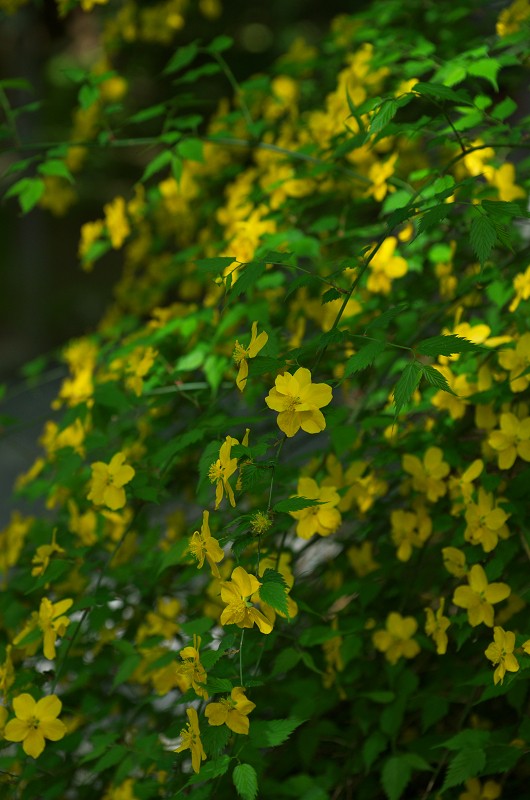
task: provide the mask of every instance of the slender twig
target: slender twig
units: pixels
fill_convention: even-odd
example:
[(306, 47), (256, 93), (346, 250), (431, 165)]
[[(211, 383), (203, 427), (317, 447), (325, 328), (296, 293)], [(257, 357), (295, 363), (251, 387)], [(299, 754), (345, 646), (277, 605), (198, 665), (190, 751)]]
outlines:
[(214, 56), (222, 70), (229, 81), (233, 89), (241, 104), (241, 108), (245, 117), (246, 122), (249, 127), (253, 125), (253, 121), (248, 107), (244, 98), (244, 95), (233, 73), (228, 64), (221, 54), (217, 51), (203, 50)]

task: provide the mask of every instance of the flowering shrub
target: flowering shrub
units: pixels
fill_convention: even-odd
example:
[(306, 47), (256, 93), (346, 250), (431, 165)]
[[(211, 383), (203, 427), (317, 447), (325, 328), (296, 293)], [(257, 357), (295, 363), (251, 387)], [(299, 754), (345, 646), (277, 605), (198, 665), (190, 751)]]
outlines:
[[(0, 535), (0, 693), (0, 783), (16, 798), (139, 800), (152, 797), (348, 799), (525, 797), (530, 769), (530, 721), (527, 714), (530, 667), (529, 573), (530, 341), (527, 190), (530, 185), (528, 123), (516, 101), (528, 78), (530, 3), (518, 0), (494, 18), (490, 4), (376, 0), (362, 13), (337, 18), (318, 47), (299, 39), (267, 72), (237, 84), (230, 68), (230, 37), (170, 47), (192, 9), (182, 0), (148, 3), (81, 0), (81, 9), (102, 15), (101, 59), (90, 68), (66, 71), (79, 88), (71, 140), (35, 148), (20, 141), (12, 112), (1, 129), (16, 158), (6, 198), (16, 197), (23, 213), (36, 206), (63, 214), (75, 199), (73, 174), (92, 167), (91, 152), (148, 147), (149, 159), (123, 196), (109, 196), (99, 219), (84, 222), (78, 249), (83, 269), (91, 271), (111, 248), (123, 252), (123, 272), (115, 287), (114, 300), (95, 332), (64, 347), (67, 371), (40, 440), (44, 452), (16, 482), (15, 496), (44, 502), (45, 512), (25, 519), (18, 511)], [(168, 49), (158, 105), (138, 108), (129, 92), (128, 58), (143, 41)], [(219, 71), (233, 88), (210, 118), (181, 111), (179, 91)], [(209, 20), (222, 15), (221, 2), (200, 0), (200, 12)], [(23, 2), (2, 0), (0, 7), (12, 13)], [(57, 0), (61, 16), (76, 4)], [(9, 110), (9, 82), (0, 83)], [(119, 61), (124, 77), (112, 65), (125, 41)]]

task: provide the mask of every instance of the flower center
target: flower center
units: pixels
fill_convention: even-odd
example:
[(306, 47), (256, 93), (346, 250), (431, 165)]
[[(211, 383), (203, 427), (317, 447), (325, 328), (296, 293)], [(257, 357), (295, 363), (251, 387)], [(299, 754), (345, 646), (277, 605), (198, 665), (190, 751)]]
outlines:
[(291, 412), (295, 411), (297, 406), (301, 403), (300, 398), (298, 397), (290, 397), (288, 400), (288, 404), (286, 410), (286, 411)]
[(208, 476), (211, 483), (222, 479), (224, 470), (219, 460), (217, 462), (211, 465), (208, 472)]
[(248, 353), (246, 348), (244, 348), (236, 339), (236, 341), (233, 353), (233, 359), (235, 360), (237, 365), (239, 365), (241, 361), (248, 357)]

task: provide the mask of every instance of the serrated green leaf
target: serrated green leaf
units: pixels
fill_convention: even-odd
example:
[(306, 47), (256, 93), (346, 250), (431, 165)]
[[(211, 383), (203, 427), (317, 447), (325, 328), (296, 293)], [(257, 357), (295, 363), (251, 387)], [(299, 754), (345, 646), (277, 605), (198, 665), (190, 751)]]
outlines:
[(259, 597), (261, 601), (268, 605), (276, 611), (287, 616), (288, 614), (288, 589), (286, 585), (281, 585), (280, 583), (271, 581), (261, 585), (259, 591)]
[(367, 771), (369, 771), (372, 765), (379, 755), (386, 750), (388, 741), (382, 732), (376, 730), (367, 738), (363, 744), (362, 750), (363, 760)]
[(321, 305), (324, 305), (336, 299), (343, 297), (343, 293), (339, 292), (338, 290), (332, 287), (323, 294), (321, 300)]
[(371, 341), (360, 350), (352, 356), (349, 359), (345, 366), (344, 377), (345, 378), (356, 372), (364, 369), (371, 365), (375, 359), (386, 347), (386, 342), (382, 341)]
[(373, 134), (378, 132), (384, 128), (390, 121), (397, 111), (398, 106), (396, 100), (392, 99), (384, 103), (372, 118), (370, 124), (370, 133)]
[(421, 378), (422, 372), (422, 368), (414, 364), (410, 364), (405, 368), (396, 385), (394, 391), (394, 403), (396, 416), (400, 413), (401, 409), (409, 403)]
[(275, 569), (267, 568), (261, 578), (263, 584), (271, 583), (275, 583), (287, 588), (287, 584), (283, 575)]
[(128, 750), (120, 745), (116, 745), (103, 755), (95, 765), (91, 769), (92, 772), (97, 773), (102, 771), (117, 764), (128, 754)]
[(233, 781), (237, 791), (242, 800), (255, 800), (258, 792), (258, 784), (256, 771), (250, 764), (240, 764), (234, 769), (233, 776)]
[(494, 219), (493, 222), (498, 240), (507, 247), (513, 252), (515, 252), (511, 243), (510, 237), (509, 233), (503, 224)]
[(495, 200), (497, 201), (483, 200), (482, 202), (482, 206), (489, 216), (493, 219), (498, 219), (502, 220), (505, 216), (516, 217), (527, 217), (528, 215), (526, 211), (518, 204), (514, 202), (503, 201)]
[(459, 733), (445, 741), (441, 742), (439, 746), (452, 750), (473, 749), (480, 748), (489, 743), (491, 739), (491, 733), (487, 731), (468, 728), (461, 731)]
[(446, 356), (468, 352), (477, 352), (484, 351), (486, 348), (462, 337), (452, 334), (450, 335), (439, 335), (422, 341), (416, 348), (419, 354), (433, 357), (441, 355)]
[(212, 757), (219, 755), (227, 744), (231, 733), (230, 729), (225, 725), (219, 726), (210, 726), (206, 727), (201, 730), (201, 741), (207, 754)]
[(450, 387), (445, 377), (439, 370), (432, 366), (428, 365), (424, 365), (422, 369), (422, 373), (428, 383), (437, 388), (447, 392), (455, 396), (458, 396)]
[(492, 220), (484, 215), (481, 215), (473, 220), (470, 235), (470, 240), (473, 248), (478, 258), (482, 268), (484, 268), (485, 263), (497, 238), (495, 227)]
[(211, 272), (215, 274), (218, 274), (235, 261), (238, 260), (234, 257), (214, 257), (210, 258), (195, 260), (194, 261), (198, 269), (199, 273), (204, 274)]
[(451, 100), (460, 104), (472, 105), (470, 98), (464, 90), (455, 91), (441, 84), (418, 82), (413, 88), (413, 92), (429, 97), (437, 98), (439, 100)]
[(208, 692), (212, 694), (225, 693), (230, 693), (233, 688), (231, 681), (225, 678), (216, 678), (212, 676), (208, 676), (207, 687)]
[(277, 359), (264, 356), (257, 356), (248, 361), (249, 377), (253, 377), (275, 372), (276, 370), (285, 366), (285, 358), (281, 358)]
[(300, 652), (291, 647), (288, 647), (281, 651), (276, 657), (272, 673), (272, 677), (290, 670), (300, 661), (301, 656)]
[(308, 668), (317, 674), (324, 675), (323, 671), (318, 668), (315, 663), (312, 654), (305, 650), (300, 653), (301, 660)]
[(305, 722), (305, 719), (293, 718), (262, 721), (251, 724), (249, 734), (251, 740), (256, 747), (273, 747), (281, 745), (289, 738), (293, 731)]
[(478, 776), (486, 765), (486, 756), (484, 750), (479, 748), (466, 748), (458, 752), (447, 768), (444, 783), (440, 791), (441, 793), (445, 792), (448, 788), (462, 784), (469, 779)]
[(418, 233), (429, 231), (437, 227), (442, 220), (447, 218), (451, 210), (451, 204), (443, 203), (427, 210), (419, 222)]
[(383, 329), (387, 327), (391, 320), (406, 310), (410, 304), (407, 303), (401, 303), (396, 306), (384, 312), (375, 318), (366, 326), (365, 331), (367, 331), (375, 328), (379, 328)]
[(282, 500), (275, 504), (272, 511), (287, 513), (302, 510), (306, 508), (324, 504), (323, 502), (302, 497), (296, 496)]
[(252, 262), (245, 265), (240, 271), (237, 279), (230, 292), (230, 300), (233, 300), (245, 292), (252, 288), (265, 271), (266, 265), (264, 262)]
[(403, 793), (410, 779), (412, 768), (405, 758), (398, 756), (393, 756), (386, 761), (383, 767), (381, 775), (381, 782), (388, 800), (399, 800)]
[(203, 617), (180, 624), (181, 630), (190, 637), (196, 634), (196, 635), (201, 636), (208, 632), (215, 624), (213, 620), (208, 617)]
[(496, 59), (488, 58), (483, 58), (472, 62), (467, 65), (467, 72), (471, 75), (484, 78), (491, 83), (497, 93), (499, 89), (497, 82), (496, 77), (501, 65)]

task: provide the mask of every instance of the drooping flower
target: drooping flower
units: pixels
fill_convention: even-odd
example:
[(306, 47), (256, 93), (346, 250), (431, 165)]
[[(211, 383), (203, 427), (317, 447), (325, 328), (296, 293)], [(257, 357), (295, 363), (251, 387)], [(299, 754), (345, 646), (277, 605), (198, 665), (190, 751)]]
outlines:
[(218, 703), (210, 703), (205, 710), (205, 715), (208, 719), (210, 725), (215, 726), (226, 724), (228, 728), (235, 733), (248, 734), (249, 730), (249, 723), (248, 716), (254, 709), (256, 705), (246, 698), (244, 687), (233, 687), (230, 698), (224, 698)]
[(530, 416), (520, 421), (514, 413), (503, 413), (500, 417), (500, 430), (491, 430), (488, 442), (492, 448), (498, 452), (498, 465), (499, 469), (506, 470), (511, 468), (515, 462), (517, 456), (528, 462), (530, 461)]
[(511, 588), (505, 583), (494, 583), (488, 584), (487, 576), (481, 565), (474, 564), (467, 575), (469, 586), (461, 586), (456, 589), (453, 598), (454, 604), (467, 610), (469, 623), (473, 628), (482, 623), (493, 628), (494, 620), (494, 612), (493, 605), (507, 598), (511, 592)]
[(225, 490), (232, 507), (235, 507), (235, 500), (233, 490), (228, 480), (237, 468), (237, 458), (231, 458), (231, 448), (233, 444), (238, 444), (238, 440), (228, 436), (220, 449), (218, 460), (210, 466), (208, 474), (211, 483), (216, 483), (216, 501), (215, 510), (217, 510), (223, 497)]
[(478, 504), (470, 502), (467, 507), (465, 514), (467, 525), (464, 535), (466, 540), (474, 545), (481, 544), (485, 553), (491, 552), (497, 545), (499, 537), (508, 539), (509, 531), (506, 522), (508, 516), (504, 510), (498, 507), (494, 499), (493, 493), (487, 493), (483, 488), (479, 486), (478, 497)]
[(386, 630), (380, 630), (375, 632), (372, 636), (372, 640), (375, 647), (380, 651), (385, 653), (386, 660), (395, 665), (401, 656), (410, 659), (415, 657), (420, 651), (420, 646), (416, 640), (412, 638), (417, 630), (418, 624), (415, 618), (411, 616), (407, 617), (403, 617), (397, 612), (391, 612), (388, 616), (386, 622)]
[(450, 468), (449, 464), (443, 461), (443, 451), (437, 447), (429, 447), (426, 452), (422, 463), (418, 457), (407, 453), (403, 455), (402, 463), (404, 470), (413, 476), (412, 485), (416, 491), (424, 492), (431, 502), (435, 502), (446, 494), (447, 487), (443, 480), (450, 472)]
[(182, 649), (179, 654), (183, 660), (183, 664), (179, 666), (178, 670), (180, 674), (184, 675), (190, 682), (197, 695), (202, 697), (206, 700), (210, 697), (204, 686), (207, 679), (206, 671), (200, 661), (200, 656), (199, 651), (201, 642), (201, 638), (194, 634), (193, 639), (193, 646), (188, 646)]
[(182, 739), (182, 744), (173, 752), (181, 752), (187, 749), (191, 749), (192, 763), (192, 767), (195, 773), (199, 773), (201, 765), (201, 760), (206, 760), (207, 757), (204, 751), (200, 737), (200, 732), (197, 712), (194, 707), (189, 707), (186, 712), (189, 720), (186, 727), (180, 731), (180, 735)]
[(425, 625), (425, 633), (433, 639), (437, 648), (437, 653), (441, 655), (446, 653), (448, 641), (448, 637), (446, 631), (450, 625), (450, 621), (448, 617), (443, 616), (445, 598), (441, 598), (439, 606), (435, 614), (431, 608), (425, 608), (427, 619)]
[(221, 581), (221, 600), (227, 604), (221, 615), (221, 624), (236, 624), (241, 628), (251, 628), (255, 623), (263, 634), (271, 633), (273, 627), (265, 616), (253, 606), (249, 599), (254, 593), (258, 592), (261, 584), (255, 577), (247, 573), (243, 567), (240, 566), (233, 570), (230, 581)]
[(490, 644), (485, 652), (486, 657), (497, 667), (494, 673), (494, 682), (495, 686), (499, 682), (503, 683), (504, 678), (506, 671), (515, 672), (519, 670), (519, 665), (516, 658), (513, 654), (515, 643), (515, 633), (508, 631), (504, 631), (502, 627), (494, 626), (494, 642)]
[(67, 732), (66, 725), (57, 718), (61, 711), (62, 703), (56, 695), (52, 694), (36, 702), (30, 694), (24, 693), (13, 699), (13, 707), (17, 718), (7, 723), (4, 732), (4, 736), (7, 741), (22, 742), (23, 749), (26, 754), (36, 758), (42, 753), (45, 747), (45, 739), (57, 741), (63, 738)]
[(236, 363), (239, 367), (239, 372), (236, 380), (236, 384), (242, 393), (246, 385), (248, 373), (248, 366), (247, 359), (253, 358), (258, 354), (268, 341), (268, 334), (264, 331), (257, 335), (257, 320), (252, 325), (252, 334), (250, 343), (246, 349), (236, 340), (233, 356)]
[(324, 383), (316, 384), (311, 384), (311, 372), (305, 368), (299, 368), (292, 376), (288, 371), (276, 378), (275, 385), (265, 399), (269, 408), (279, 412), (277, 420), (278, 426), (288, 437), (293, 437), (301, 427), (307, 433), (317, 433), (325, 429), (326, 425), (325, 419), (320, 409), (330, 403), (332, 398), (331, 387)]
[(219, 579), (221, 578), (216, 562), (220, 562), (224, 557), (224, 551), (220, 546), (216, 538), (211, 535), (209, 524), (209, 511), (205, 510), (203, 513), (203, 521), (200, 532), (195, 531), (190, 541), (189, 549), (194, 558), (198, 561), (198, 569), (203, 568), (205, 557), (208, 562), (215, 577)]
[(442, 549), (444, 565), (448, 572), (456, 577), (462, 577), (467, 574), (466, 557), (463, 551), (456, 548), (451, 547), (447, 547)]
[(297, 535), (304, 539), (309, 539), (316, 533), (322, 536), (327, 536), (335, 532), (342, 523), (342, 517), (336, 507), (340, 501), (340, 497), (333, 486), (320, 486), (310, 477), (301, 477), (298, 483), (297, 496), (321, 502), (322, 505), (311, 506), (298, 511), (289, 512), (292, 517), (298, 520), (297, 529)]
[(112, 510), (118, 510), (126, 505), (126, 496), (123, 486), (131, 481), (135, 474), (135, 470), (130, 465), (124, 465), (125, 457), (124, 452), (118, 452), (113, 457), (108, 465), (103, 462), (96, 462), (91, 465), (92, 469), (91, 487), (87, 498), (97, 506), (105, 505)]

